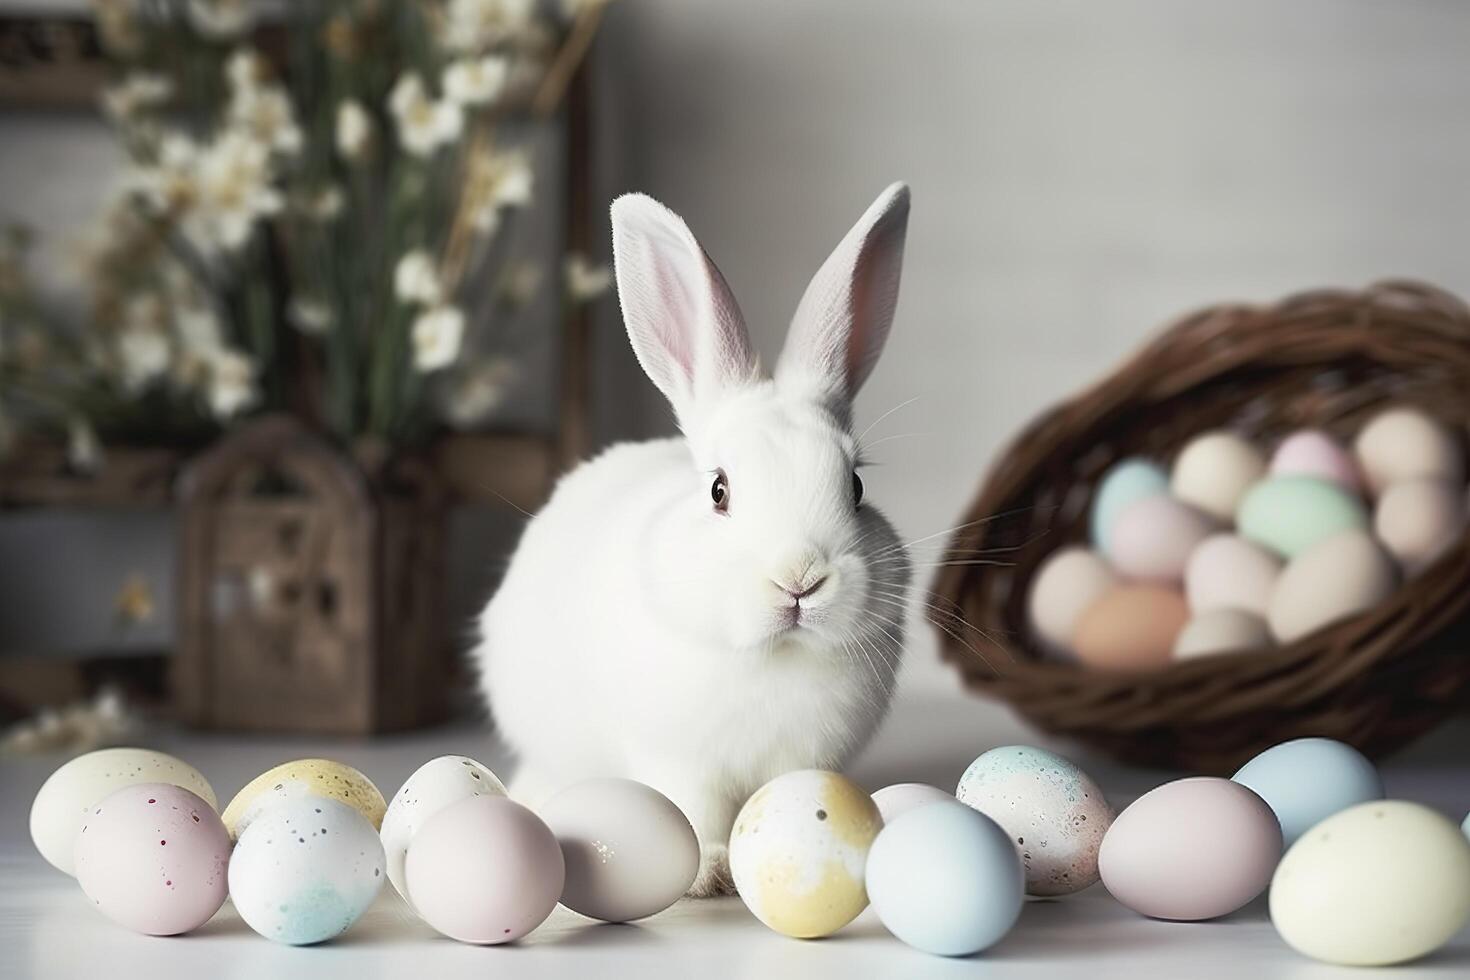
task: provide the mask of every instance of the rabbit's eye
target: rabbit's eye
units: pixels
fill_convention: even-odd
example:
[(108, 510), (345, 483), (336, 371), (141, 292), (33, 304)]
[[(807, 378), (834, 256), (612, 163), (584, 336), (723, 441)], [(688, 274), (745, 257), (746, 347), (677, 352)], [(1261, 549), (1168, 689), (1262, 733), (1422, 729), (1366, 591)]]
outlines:
[(728, 481), (724, 472), (719, 470), (711, 487), (711, 495), (716, 511), (720, 513), (727, 513), (729, 496)]
[(855, 470), (852, 476), (852, 485), (854, 502), (854, 506), (859, 506), (862, 502), (864, 494), (864, 485), (862, 479)]

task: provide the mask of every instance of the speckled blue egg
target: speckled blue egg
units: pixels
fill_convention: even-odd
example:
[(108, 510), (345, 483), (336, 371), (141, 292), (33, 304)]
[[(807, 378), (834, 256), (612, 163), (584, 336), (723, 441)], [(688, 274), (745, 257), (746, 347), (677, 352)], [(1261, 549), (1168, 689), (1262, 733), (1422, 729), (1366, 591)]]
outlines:
[(866, 881), (870, 902), (881, 922), (901, 941), (935, 955), (964, 956), (983, 950), (1000, 940), (1017, 921), (1024, 899), (1024, 878), (1020, 861), (1007, 833), (987, 816), (959, 803), (937, 802), (905, 812), (881, 830), (867, 857)]
[(1142, 499), (1169, 492), (1169, 478), (1163, 468), (1153, 462), (1140, 458), (1130, 458), (1118, 462), (1105, 473), (1093, 498), (1090, 513), (1090, 537), (1095, 548), (1104, 554), (1108, 553), (1107, 543), (1116, 520), (1129, 505)]
[(1243, 766), (1233, 777), (1234, 781), (1251, 789), (1271, 807), (1281, 826), (1284, 844), (1288, 848), (1309, 829), (1334, 814), (1357, 804), (1384, 798), (1384, 788), (1380, 776), (1371, 762), (1354, 748), (1336, 740), (1313, 737), (1284, 742), (1262, 752)]
[(377, 832), (354, 807), (326, 797), (303, 797), (281, 802), (253, 820), (239, 838), (229, 863), (229, 891), (237, 911), (250, 927), (267, 938), (292, 946), (320, 943), (346, 931), (371, 905), (384, 883), (385, 854)]

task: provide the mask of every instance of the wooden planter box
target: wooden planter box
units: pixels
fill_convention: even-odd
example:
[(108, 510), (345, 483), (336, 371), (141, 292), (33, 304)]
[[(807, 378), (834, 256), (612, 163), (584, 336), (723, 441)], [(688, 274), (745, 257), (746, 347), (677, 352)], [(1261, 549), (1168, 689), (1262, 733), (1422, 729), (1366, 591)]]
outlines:
[(180, 483), (179, 630), (174, 686), (180, 715), (187, 723), (212, 728), (361, 734), (420, 726), (444, 718), (452, 663), (444, 610), (446, 505), (438, 480), (430, 469), (412, 460), (399, 460), (372, 474), (288, 416), (271, 416), (244, 425), (188, 466)]

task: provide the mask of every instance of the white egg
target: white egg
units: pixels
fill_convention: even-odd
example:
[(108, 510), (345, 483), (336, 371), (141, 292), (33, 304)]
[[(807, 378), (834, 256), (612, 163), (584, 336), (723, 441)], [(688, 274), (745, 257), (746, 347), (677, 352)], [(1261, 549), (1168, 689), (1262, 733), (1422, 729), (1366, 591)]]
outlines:
[(955, 802), (955, 797), (951, 794), (931, 785), (920, 783), (902, 783), (884, 787), (871, 795), (886, 825), (902, 814), (919, 807), (938, 802)]
[(230, 895), (237, 911), (252, 929), (270, 939), (293, 946), (323, 942), (347, 930), (371, 905), (384, 881), (384, 851), (377, 832), (356, 808), (326, 797), (300, 797), (279, 803), (255, 818), (240, 836), (231, 856), (228, 875)]
[(1234, 433), (1219, 431), (1200, 435), (1187, 444), (1175, 462), (1171, 478), (1171, 491), (1175, 497), (1220, 520), (1231, 521), (1244, 492), (1265, 474), (1268, 464), (1263, 453), (1249, 441)]
[(35, 797), (30, 814), (30, 829), (34, 843), (44, 858), (56, 868), (68, 874), (74, 874), (74, 843), (89, 809), (116, 790), (129, 786), (147, 783), (164, 783), (186, 789), (207, 802), (211, 808), (217, 808), (217, 798), (206, 778), (190, 765), (165, 753), (139, 748), (110, 748), (84, 754), (64, 764), (47, 779)]
[(389, 803), (382, 819), (381, 836), (386, 858), (388, 876), (396, 891), (412, 907), (407, 888), (405, 866), (407, 852), (414, 834), (433, 816), (446, 807), (465, 799), (477, 796), (506, 796), (506, 790), (502, 782), (490, 769), (470, 758), (456, 755), (446, 755), (431, 760), (417, 769), (402, 785)]
[(1376, 494), (1394, 483), (1417, 479), (1437, 479), (1458, 485), (1464, 481), (1464, 460), (1459, 443), (1447, 427), (1424, 412), (1413, 408), (1394, 408), (1378, 414), (1362, 429), (1354, 443), (1355, 458), (1370, 488)]
[(1378, 500), (1374, 514), (1374, 532), (1408, 574), (1414, 574), (1429, 566), (1442, 554), (1458, 542), (1465, 523), (1465, 502), (1458, 486), (1432, 479), (1394, 483), (1385, 489)]
[(1041, 564), (1032, 580), (1028, 602), (1028, 613), (1033, 630), (1042, 643), (1055, 652), (1068, 650), (1078, 622), (1083, 612), (1097, 599), (1117, 585), (1117, 577), (1105, 560), (1095, 552), (1081, 547), (1068, 547), (1053, 553)]
[(1235, 534), (1218, 534), (1205, 539), (1191, 552), (1185, 573), (1185, 588), (1191, 611), (1196, 614), (1222, 609), (1239, 609), (1265, 616), (1271, 593), (1282, 567), (1282, 560), (1263, 548)]
[(1277, 581), (1268, 611), (1268, 624), (1279, 643), (1290, 643), (1333, 623), (1367, 611), (1391, 594), (1396, 584), (1396, 570), (1379, 543), (1368, 532), (1346, 531), (1329, 537), (1300, 554), (1288, 564)]
[(1173, 655), (1177, 660), (1222, 653), (1248, 651), (1268, 648), (1273, 645), (1270, 632), (1264, 619), (1254, 613), (1235, 609), (1216, 609), (1196, 616), (1188, 622), (1175, 641)]

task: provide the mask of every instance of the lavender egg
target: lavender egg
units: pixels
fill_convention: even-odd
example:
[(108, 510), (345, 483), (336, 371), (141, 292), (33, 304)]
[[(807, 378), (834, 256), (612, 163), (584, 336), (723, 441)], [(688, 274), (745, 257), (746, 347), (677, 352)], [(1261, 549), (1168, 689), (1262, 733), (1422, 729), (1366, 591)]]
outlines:
[(1025, 873), (1027, 893), (1034, 896), (1058, 896), (1074, 893), (1098, 881), (1098, 852), (1115, 815), (1097, 784), (1071, 761), (1054, 753), (1030, 746), (1006, 746), (984, 753), (970, 765), (960, 779), (956, 795), (959, 801), (989, 816), (1006, 831), (1020, 855)]

